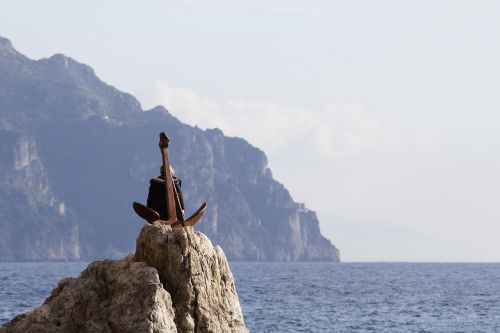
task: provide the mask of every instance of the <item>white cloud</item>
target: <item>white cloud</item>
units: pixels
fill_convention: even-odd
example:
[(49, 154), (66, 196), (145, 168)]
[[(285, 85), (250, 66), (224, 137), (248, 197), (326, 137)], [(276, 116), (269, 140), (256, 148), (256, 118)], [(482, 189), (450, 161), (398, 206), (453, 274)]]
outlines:
[(334, 104), (330, 104), (317, 115), (315, 125), (315, 130), (312, 134), (315, 144), (323, 149), (322, 156), (331, 157), (352, 156), (363, 152), (376, 151), (384, 148), (384, 140), (382, 127), (382, 123), (371, 113), (363, 106), (354, 104), (341, 106)]
[(319, 158), (332, 158), (353, 155), (386, 149), (391, 146), (380, 121), (375, 114), (371, 113), (361, 104), (340, 105), (332, 103), (320, 110), (307, 109), (267, 102), (253, 102), (231, 101), (219, 103), (202, 96), (191, 89), (175, 88), (162, 81), (157, 81), (148, 96), (142, 96), (143, 101), (149, 106), (160, 104), (165, 106), (177, 117), (183, 122), (203, 128), (220, 128), (226, 135), (243, 137), (253, 144), (271, 154), (290, 145), (294, 145), (299, 141), (311, 148), (312, 152)]

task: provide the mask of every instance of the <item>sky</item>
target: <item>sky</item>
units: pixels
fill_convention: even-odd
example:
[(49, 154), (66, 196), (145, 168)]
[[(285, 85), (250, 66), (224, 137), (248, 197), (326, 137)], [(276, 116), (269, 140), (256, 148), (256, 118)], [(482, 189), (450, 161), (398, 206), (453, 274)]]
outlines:
[(500, 261), (500, 5), (499, 1), (427, 0), (336, 1), (226, 0), (69, 1), (1, 0), (0, 5), (0, 35), (10, 39), (21, 53), (36, 59), (62, 53), (91, 66), (102, 80), (137, 97), (145, 110), (161, 103), (183, 122), (203, 128), (220, 128), (226, 135), (242, 137), (266, 152), (274, 177), (288, 188), (293, 198), (318, 213), (322, 232), (339, 247), (343, 261)]

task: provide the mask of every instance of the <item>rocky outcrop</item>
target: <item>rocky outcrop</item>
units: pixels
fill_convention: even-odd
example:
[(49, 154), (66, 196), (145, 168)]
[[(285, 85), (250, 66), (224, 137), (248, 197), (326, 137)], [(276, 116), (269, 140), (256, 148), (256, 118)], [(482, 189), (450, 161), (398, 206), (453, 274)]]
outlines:
[(19, 315), (1, 329), (0, 332), (131, 332), (175, 332), (174, 317), (170, 296), (161, 285), (157, 270), (141, 262), (135, 262), (132, 255), (122, 260), (93, 262), (78, 278), (67, 278), (60, 281), (57, 287), (43, 305), (30, 312)]
[(62, 280), (42, 305), (34, 310), (17, 316), (0, 329), (0, 333), (29, 332), (171, 332), (201, 333), (247, 332), (231, 272), (222, 249), (218, 246), (214, 247), (208, 238), (200, 232), (196, 232), (190, 227), (173, 230), (170, 227), (157, 223), (144, 226), (138, 239), (136, 253), (120, 260), (109, 260), (93, 262), (81, 274), (79, 278), (67, 278)]
[(161, 280), (172, 297), (176, 315), (175, 323), (181, 332), (245, 332), (243, 318), (231, 271), (223, 251), (219, 246), (213, 247), (209, 239), (202, 233), (193, 231), (191, 227), (171, 230), (169, 226), (157, 224), (144, 226), (137, 242), (135, 258), (157, 268)]

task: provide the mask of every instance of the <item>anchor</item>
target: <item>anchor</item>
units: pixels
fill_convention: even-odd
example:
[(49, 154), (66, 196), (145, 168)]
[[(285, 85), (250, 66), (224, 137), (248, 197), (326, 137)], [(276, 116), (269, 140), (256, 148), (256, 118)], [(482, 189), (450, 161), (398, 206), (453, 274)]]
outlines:
[(165, 183), (167, 220), (165, 221), (161, 220), (160, 215), (154, 210), (137, 202), (133, 202), (133, 210), (143, 219), (150, 223), (157, 221), (169, 225), (173, 228), (178, 228), (188, 226), (192, 226), (199, 221), (207, 208), (207, 204), (203, 203), (199, 209), (193, 214), (189, 218), (185, 219), (183, 212), (181, 208), (179, 196), (173, 182), (172, 174), (170, 166), (168, 149), (170, 140), (165, 132), (161, 132), (160, 135), (159, 145), (162, 156), (163, 169), (165, 170)]

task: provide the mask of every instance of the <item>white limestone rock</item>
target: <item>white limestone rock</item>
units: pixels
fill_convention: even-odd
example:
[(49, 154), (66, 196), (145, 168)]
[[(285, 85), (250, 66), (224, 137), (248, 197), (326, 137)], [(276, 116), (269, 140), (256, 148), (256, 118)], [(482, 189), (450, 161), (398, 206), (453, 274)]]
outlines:
[(79, 278), (66, 278), (61, 281), (41, 307), (17, 316), (0, 329), (0, 333), (35, 332), (152, 332), (206, 333), (248, 332), (244, 324), (243, 317), (233, 278), (224, 254), (220, 247), (213, 247), (209, 239), (201, 233), (195, 231), (190, 227), (173, 230), (168, 226), (157, 223), (144, 226), (137, 240), (136, 253), (120, 260), (109, 260), (92, 262), (81, 274)]

